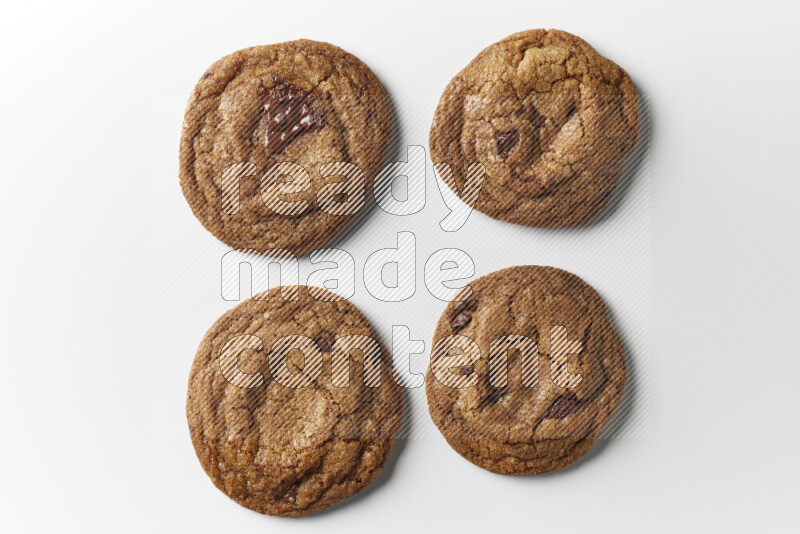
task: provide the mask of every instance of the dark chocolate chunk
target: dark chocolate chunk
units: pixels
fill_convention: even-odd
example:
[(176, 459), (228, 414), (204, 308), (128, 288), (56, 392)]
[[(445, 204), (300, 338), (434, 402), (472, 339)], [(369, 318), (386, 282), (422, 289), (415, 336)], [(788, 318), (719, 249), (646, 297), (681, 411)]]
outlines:
[(472, 318), (471, 314), (466, 312), (462, 312), (454, 316), (452, 320), (451, 325), (454, 331), (458, 332), (464, 328), (470, 323)]
[(501, 133), (497, 135), (496, 139), (498, 155), (504, 160), (507, 159), (512, 150), (519, 144), (519, 134), (517, 130), (512, 130), (510, 131)]
[(321, 352), (326, 353), (331, 352), (334, 342), (329, 334), (325, 333), (321, 333), (315, 340), (315, 342)]
[(457, 332), (466, 327), (471, 321), (473, 312), (477, 310), (478, 304), (477, 299), (467, 299), (459, 302), (454, 305), (452, 314), (451, 326), (455, 332)]
[(507, 396), (509, 392), (509, 387), (507, 386), (497, 388), (492, 388), (488, 394), (480, 401), (479, 406), (481, 408), (483, 408), (501, 401)]
[(571, 105), (566, 114), (566, 115), (568, 118), (572, 116), (577, 110), (576, 106), (575, 105)]
[(566, 394), (558, 397), (550, 407), (546, 415), (546, 418), (555, 419), (562, 419), (575, 412), (579, 409), (580, 402), (575, 394)]
[(546, 117), (539, 113), (537, 109), (533, 107), (530, 119), (531, 124), (536, 128), (540, 128), (544, 126), (546, 122)]
[(288, 490), (282, 498), (283, 502), (291, 504), (295, 504), (298, 491), (299, 482), (295, 482)]
[(458, 375), (466, 376), (471, 375), (474, 371), (474, 365), (469, 365), (467, 366), (461, 366), (452, 368), (453, 372)]
[(313, 107), (314, 99), (311, 94), (292, 84), (285, 82), (280, 77), (272, 76), (277, 85), (268, 90), (260, 85), (258, 95), (262, 103), (266, 125), (266, 129), (264, 141), (268, 155), (272, 155), (283, 151), (294, 139), (305, 133), (320, 129), (324, 126), (324, 113), (320, 110)]

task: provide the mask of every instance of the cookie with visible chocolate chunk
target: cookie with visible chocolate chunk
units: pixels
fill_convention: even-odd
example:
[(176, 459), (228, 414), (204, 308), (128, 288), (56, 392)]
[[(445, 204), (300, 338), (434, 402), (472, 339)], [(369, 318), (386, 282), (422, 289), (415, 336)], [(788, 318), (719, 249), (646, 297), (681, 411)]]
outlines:
[(387, 353), (366, 318), (349, 302), (335, 297), (324, 289), (301, 287), (279, 287), (245, 302), (221, 316), (206, 334), (199, 347), (190, 373), (186, 410), (192, 442), (204, 470), (219, 489), (239, 504), (261, 513), (282, 516), (301, 516), (321, 511), (358, 492), (375, 480), (389, 455), (398, 432), (402, 413), (402, 392), (395, 379)]
[[(531, 30), (514, 34), (486, 48), (449, 83), (440, 100), (430, 131), (430, 149), (433, 163), (450, 165), (451, 173), (442, 173), (443, 180), (468, 204), (491, 217), (529, 226), (554, 227), (584, 225), (601, 213), (612, 196), (624, 163), (632, 152), (638, 137), (638, 101), (635, 87), (627, 73), (613, 62), (601, 56), (584, 40), (560, 30)], [(479, 193), (465, 186), (469, 165), (482, 163), (486, 174)]]
[(469, 283), (471, 294), (449, 304), (440, 319), (434, 335), (432, 361), (426, 377), (426, 390), (432, 419), (453, 449), (473, 463), (495, 473), (517, 475), (539, 474), (562, 468), (576, 461), (589, 450), (619, 404), (622, 397), (626, 378), (624, 348), (610, 321), (605, 305), (595, 290), (575, 275), (553, 267), (519, 266), (495, 272)]
[(263, 251), (283, 249), (299, 254), (324, 244), (354, 220), (372, 192), (374, 180), (383, 162), (392, 131), (392, 114), (387, 96), (377, 77), (356, 57), (331, 44), (305, 40), (242, 49), (215, 62), (198, 81), (187, 106), (180, 145), (180, 185), (195, 216), (216, 237), (231, 247)]

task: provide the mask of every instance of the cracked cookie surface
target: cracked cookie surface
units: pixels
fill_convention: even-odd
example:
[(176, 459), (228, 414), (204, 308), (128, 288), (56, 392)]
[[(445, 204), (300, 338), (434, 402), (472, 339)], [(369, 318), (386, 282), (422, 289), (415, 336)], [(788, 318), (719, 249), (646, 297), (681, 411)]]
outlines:
[[(449, 83), (439, 102), (430, 131), (430, 149), (433, 163), (447, 163), (453, 171), (452, 176), (443, 176), (448, 186), (466, 202), (491, 217), (529, 226), (574, 226), (588, 223), (604, 209), (613, 193), (624, 163), (633, 151), (638, 135), (638, 101), (635, 88), (627, 73), (611, 61), (601, 56), (587, 43), (574, 35), (558, 30), (531, 30), (514, 34), (486, 48)], [(477, 161), (484, 166), (486, 177), (477, 198), (471, 197), (464, 185), (468, 167)]]
[[(468, 298), (450, 303), (439, 320), (433, 341), (434, 345), (454, 334), (467, 337), (476, 343), (480, 353), (464, 351), (457, 365), (445, 364), (443, 358), (460, 353), (435, 350), (426, 378), (426, 390), (432, 419), (453, 449), (473, 463), (495, 473), (517, 475), (539, 474), (562, 468), (576, 461), (589, 450), (621, 400), (625, 383), (625, 356), (623, 346), (610, 321), (603, 301), (591, 287), (575, 275), (553, 267), (519, 266), (498, 271), (471, 282), (472, 294)], [(567, 358), (557, 357), (566, 341), (582, 343)], [(552, 327), (564, 327), (566, 337), (552, 331)], [(505, 336), (505, 344), (492, 345)], [(574, 374), (580, 374), (580, 381), (575, 383)]]
[[(206, 334), (199, 347), (190, 374), (186, 409), (191, 438), (198, 458), (213, 483), (234, 501), (259, 513), (283, 516), (300, 516), (324, 510), (366, 487), (378, 476), (393, 446), (402, 416), (402, 391), (395, 381), (388, 356), (366, 318), (347, 300), (319, 301), (333, 297), (329, 292), (314, 288), (313, 297), (303, 286), (295, 288), (298, 300), (283, 300), (281, 293), (293, 288), (277, 288), (243, 303), (221, 316)], [(286, 336), (304, 336), (315, 343), (322, 362), (317, 379), (305, 387), (290, 387), (286, 380), (311, 371), (313, 352), (293, 350), (281, 361), (274, 342)], [(232, 338), (254, 340), (248, 349), (233, 353), (238, 370), (253, 380), (248, 388), (235, 385), (222, 372), (232, 368), (231, 362), (222, 358), (228, 343)], [(334, 359), (336, 340), (353, 335), (373, 337), (375, 350), (343, 349), (349, 356), (349, 367)], [(332, 378), (332, 361), (337, 362), (333, 372), (346, 379), (346, 387)], [(277, 374), (276, 362), (283, 361), (284, 376)], [(365, 368), (372, 379), (366, 381)]]
[[(385, 156), (391, 134), (392, 118), (388, 97), (378, 79), (360, 59), (328, 43), (300, 40), (240, 50), (215, 62), (199, 80), (187, 105), (180, 144), (180, 184), (193, 212), (207, 230), (229, 246), (256, 250), (284, 249), (299, 254), (324, 244), (351, 223), (371, 194), (374, 180)], [(291, 210), (273, 208), (263, 198), (261, 180), (278, 162), (293, 162), (309, 173), (307, 178), (276, 176), (264, 180), (280, 189), (282, 181), (292, 181), (293, 192), (277, 195), (283, 203), (294, 203)], [(321, 175), (320, 166), (338, 162), (355, 165), (362, 173), (334, 169)]]

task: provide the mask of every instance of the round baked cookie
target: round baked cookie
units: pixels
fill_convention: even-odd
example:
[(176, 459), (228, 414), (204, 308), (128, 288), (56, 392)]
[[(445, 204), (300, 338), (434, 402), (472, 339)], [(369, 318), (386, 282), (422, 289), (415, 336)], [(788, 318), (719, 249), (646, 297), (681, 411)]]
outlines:
[(281, 248), (299, 254), (322, 245), (352, 222), (371, 194), (373, 183), (385, 156), (391, 135), (392, 115), (387, 95), (373, 72), (356, 57), (331, 44), (305, 40), (242, 49), (215, 62), (198, 81), (187, 105), (180, 144), (180, 184), (195, 217), (216, 237), (231, 247), (266, 252)]
[[(192, 441), (200, 463), (215, 485), (233, 500), (259, 513), (282, 516), (302, 516), (323, 510), (367, 487), (379, 475), (394, 443), (402, 416), (402, 392), (394, 376), (387, 353), (366, 318), (347, 300), (320, 301), (334, 297), (328, 291), (301, 286), (277, 288), (238, 305), (218, 319), (201, 342), (190, 373), (187, 400), (187, 417)], [(298, 300), (283, 300), (293, 291)]]
[(434, 351), (426, 379), (426, 391), (432, 419), (453, 449), (476, 465), (498, 474), (521, 475), (540, 474), (562, 468), (576, 461), (590, 449), (622, 398), (626, 378), (624, 348), (609, 319), (604, 303), (595, 291), (577, 276), (552, 267), (518, 266), (495, 272), (470, 283), (472, 296), (449, 304), (440, 319), (434, 337)]
[[(465, 68), (452, 79), (441, 97), (430, 131), (430, 150), (434, 164), (448, 164), (452, 174), (441, 173), (444, 180), (464, 202), (491, 217), (529, 226), (560, 227), (586, 224), (602, 211), (612, 196), (624, 163), (631, 153), (638, 138), (638, 104), (636, 90), (628, 74), (613, 62), (602, 57), (584, 40), (563, 31), (538, 29), (516, 33), (486, 48)], [(479, 193), (465, 184), (470, 166), (481, 163), (486, 174)]]

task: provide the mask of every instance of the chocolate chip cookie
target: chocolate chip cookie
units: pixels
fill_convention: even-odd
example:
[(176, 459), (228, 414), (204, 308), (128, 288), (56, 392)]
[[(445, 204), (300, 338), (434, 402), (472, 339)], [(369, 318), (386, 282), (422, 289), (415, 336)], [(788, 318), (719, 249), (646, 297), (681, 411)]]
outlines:
[(426, 389), (431, 417), (450, 445), (459, 453), (473, 463), (495, 473), (519, 475), (544, 473), (562, 468), (576, 461), (589, 450), (621, 401), (625, 384), (625, 356), (622, 344), (610, 321), (603, 301), (594, 290), (577, 276), (552, 267), (518, 266), (495, 272), (470, 283), (471, 294), (448, 305), (437, 326), (431, 365), (426, 378)]
[(356, 57), (329, 43), (300, 40), (240, 50), (214, 63), (198, 81), (187, 106), (180, 145), (180, 184), (195, 216), (216, 237), (231, 247), (262, 251), (284, 249), (299, 254), (322, 245), (353, 221), (372, 192), (374, 179), (385, 157), (392, 129), (392, 115), (387, 95), (373, 72)]
[(393, 446), (401, 420), (402, 398), (387, 353), (365, 317), (347, 300), (329, 301), (334, 296), (325, 290), (302, 287), (282, 287), (260, 295), (237, 306), (218, 319), (202, 340), (190, 373), (187, 402), (187, 415), (192, 442), (199, 460), (214, 484), (234, 501), (260, 513), (284, 516), (299, 516), (321, 511), (363, 489), (377, 478)]
[[(449, 165), (450, 173), (440, 173), (445, 182), (468, 204), (494, 218), (530, 226), (547, 227), (584, 225), (598, 215), (610, 200), (624, 163), (631, 153), (638, 138), (638, 103), (635, 87), (627, 73), (611, 61), (602, 57), (584, 40), (563, 31), (539, 29), (516, 33), (485, 49), (449, 83), (439, 102), (430, 132), (430, 147), (433, 163)], [(481, 163), (486, 174), (479, 193), (466, 186), (469, 166)]]

